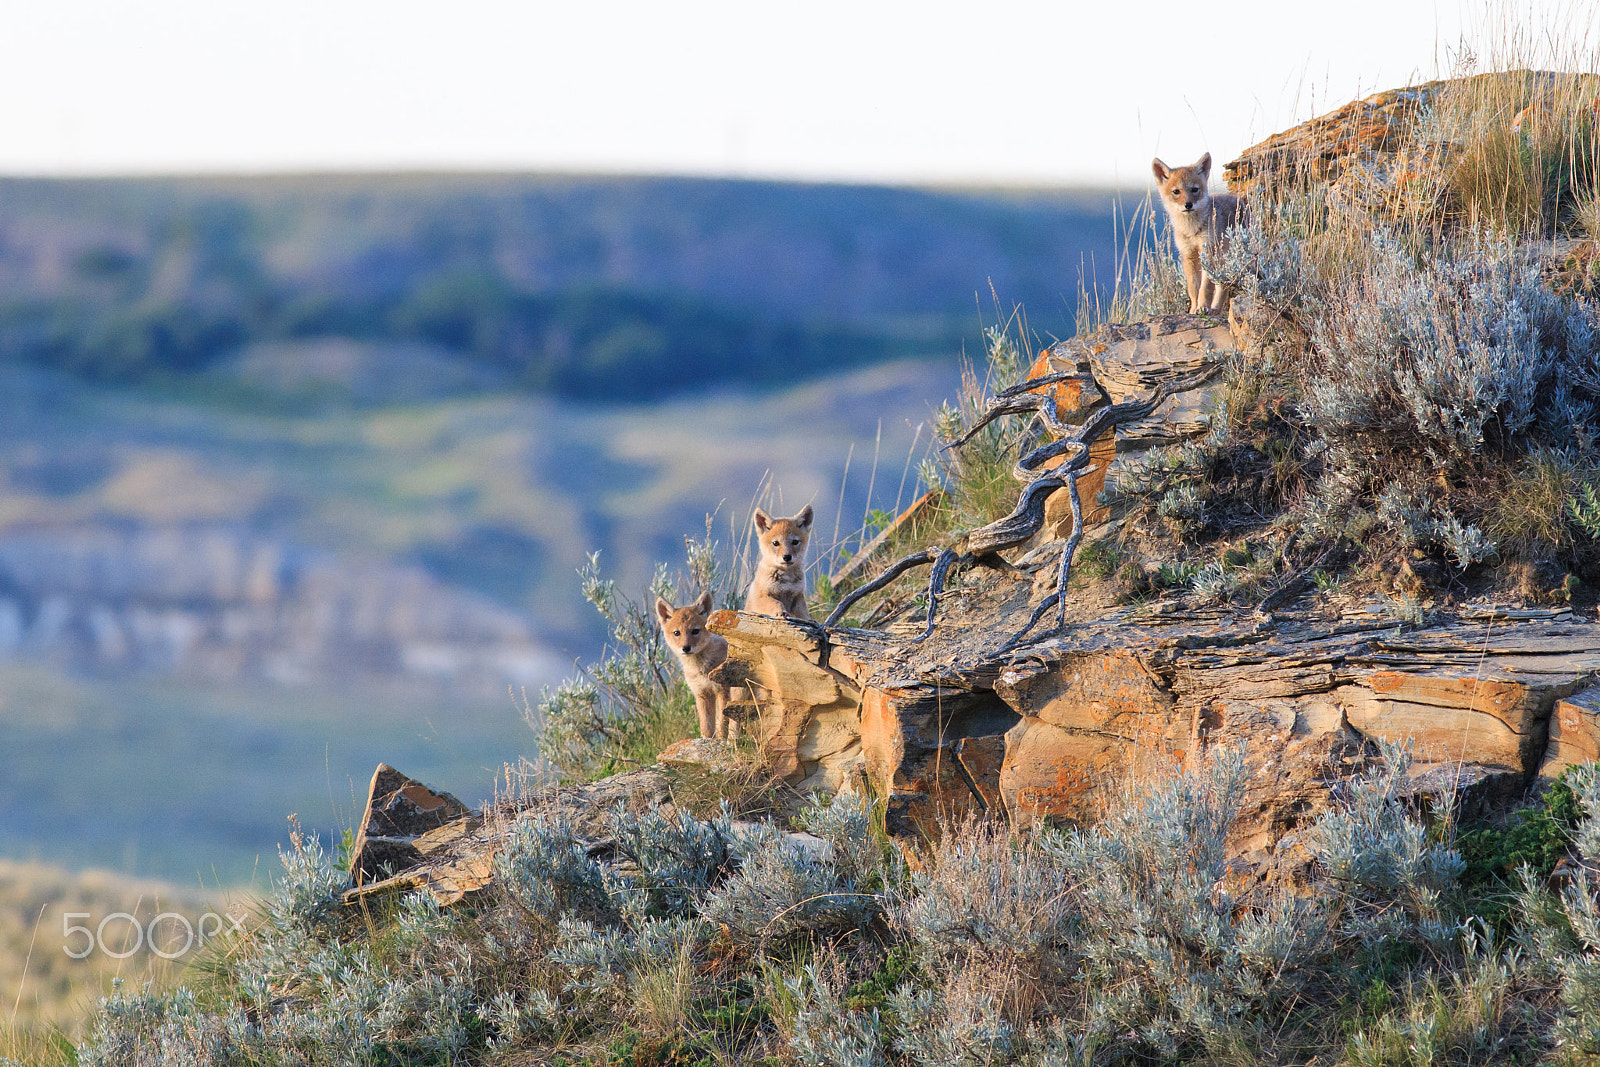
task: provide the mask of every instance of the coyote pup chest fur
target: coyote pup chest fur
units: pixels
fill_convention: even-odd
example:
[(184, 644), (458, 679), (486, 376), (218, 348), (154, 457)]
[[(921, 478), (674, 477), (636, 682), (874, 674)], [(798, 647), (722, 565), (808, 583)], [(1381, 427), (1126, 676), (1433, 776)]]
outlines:
[(758, 536), (760, 556), (745, 602), (745, 611), (811, 620), (805, 598), (803, 575), (804, 558), (813, 516), (813, 509), (808, 505), (792, 518), (774, 520), (758, 507), (752, 519)]
[(689, 605), (677, 609), (658, 596), (654, 607), (665, 638), (678, 661), (695, 700), (702, 737), (732, 738), (737, 736), (737, 725), (724, 714), (730, 695), (729, 687), (713, 678), (712, 671), (726, 661), (728, 650), (726, 639), (709, 631), (705, 626), (712, 607), (711, 594), (707, 593)]
[(1226, 245), (1228, 231), (1244, 219), (1245, 207), (1238, 197), (1227, 193), (1211, 194), (1209, 187), (1211, 157), (1208, 151), (1193, 165), (1169, 169), (1160, 159), (1153, 160), (1153, 172), (1160, 189), (1160, 198), (1169, 218), (1176, 247), (1183, 267), (1191, 314), (1199, 314), (1202, 310), (1221, 311), (1226, 298), (1225, 288), (1201, 268), (1202, 249), (1214, 255)]

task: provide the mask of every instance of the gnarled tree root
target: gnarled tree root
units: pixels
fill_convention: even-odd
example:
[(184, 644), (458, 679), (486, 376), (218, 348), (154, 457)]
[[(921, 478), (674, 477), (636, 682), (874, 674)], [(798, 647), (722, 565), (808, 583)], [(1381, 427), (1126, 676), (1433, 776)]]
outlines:
[[(1053, 390), (1045, 388), (1075, 376), (1075, 372), (1061, 372), (1029, 379), (998, 393), (972, 428), (945, 448), (958, 448), (989, 423), (1004, 415), (1034, 414), (1057, 439), (1024, 454), (1013, 467), (1013, 476), (1026, 484), (1013, 511), (1000, 520), (962, 535), (952, 546), (941, 551), (930, 547), (906, 556), (841, 600), (823, 626), (834, 627), (852, 605), (916, 566), (933, 563), (928, 586), (926, 630), (913, 641), (922, 642), (934, 632), (939, 600), (952, 567), (973, 563), (1026, 542), (1043, 528), (1045, 499), (1063, 486), (1069, 490), (1073, 528), (1059, 559), (1055, 590), (1036, 608), (1028, 623), (1000, 649), (1004, 652), (1020, 646), (1052, 607), (1056, 609), (1056, 626), (1038, 633), (1033, 640), (1040, 640), (1064, 630), (1071, 567), (1083, 533), (1083, 515), (1076, 479), (1090, 472), (1089, 444), (1108, 429), (1147, 416), (1170, 396), (1192, 389), (1208, 380), (1215, 371), (1210, 368), (1160, 384), (1147, 398), (1102, 408), (1079, 427), (1060, 422)], [(1062, 462), (1045, 470), (1043, 464), (1060, 456)]]

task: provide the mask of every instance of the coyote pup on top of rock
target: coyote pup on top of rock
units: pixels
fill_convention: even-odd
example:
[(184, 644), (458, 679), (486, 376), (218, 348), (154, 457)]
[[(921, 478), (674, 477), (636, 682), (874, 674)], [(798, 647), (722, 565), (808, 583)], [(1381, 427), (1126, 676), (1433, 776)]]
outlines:
[(803, 583), (803, 561), (809, 537), (813, 514), (812, 506), (808, 505), (795, 517), (774, 520), (758, 507), (752, 519), (759, 538), (760, 558), (745, 600), (745, 610), (749, 612), (810, 620)]
[(738, 733), (737, 723), (727, 717), (725, 711), (730, 695), (729, 687), (711, 677), (711, 672), (726, 660), (729, 647), (726, 639), (706, 629), (706, 621), (712, 607), (711, 594), (707, 593), (689, 605), (677, 609), (658, 596), (655, 609), (666, 640), (679, 662), (695, 700), (702, 737), (734, 739)]
[(1169, 168), (1158, 158), (1153, 160), (1153, 173), (1160, 187), (1160, 198), (1171, 221), (1173, 236), (1183, 268), (1190, 305), (1190, 314), (1197, 314), (1203, 310), (1221, 311), (1225, 300), (1224, 288), (1200, 267), (1202, 248), (1214, 255), (1226, 245), (1227, 231), (1244, 219), (1245, 205), (1236, 195), (1225, 193), (1212, 194), (1209, 189), (1211, 157), (1208, 151), (1192, 166)]

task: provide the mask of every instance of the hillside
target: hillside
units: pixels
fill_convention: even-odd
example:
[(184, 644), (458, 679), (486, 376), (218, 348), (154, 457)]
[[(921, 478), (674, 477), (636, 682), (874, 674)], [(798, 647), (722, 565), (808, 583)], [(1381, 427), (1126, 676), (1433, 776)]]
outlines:
[(470, 366), (462, 383), (600, 400), (641, 400), (723, 384), (775, 384), (890, 358), (947, 355), (976, 334), (977, 313), (991, 310), (990, 285), (1005, 303), (1028, 306), (1037, 329), (1061, 337), (1071, 333), (1078, 286), (1110, 275), (1115, 247), (1108, 194), (968, 192), (684, 179), (482, 175), (0, 182), (0, 357), (68, 369), (95, 380), (128, 383), (193, 376), (252, 346), (340, 339), (405, 345)]

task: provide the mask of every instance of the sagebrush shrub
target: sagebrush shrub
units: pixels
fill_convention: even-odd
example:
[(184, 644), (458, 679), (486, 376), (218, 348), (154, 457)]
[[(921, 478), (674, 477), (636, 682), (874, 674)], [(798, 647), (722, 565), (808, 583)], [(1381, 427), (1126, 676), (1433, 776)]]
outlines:
[(576, 839), (569, 823), (562, 817), (543, 813), (516, 820), (503, 851), (494, 859), (498, 882), (532, 914), (551, 924), (572, 912), (593, 916), (607, 915), (615, 909), (606, 889), (602, 868)]
[[(1418, 939), (1437, 948), (1451, 944), (1459, 930), (1445, 912), (1445, 895), (1453, 891), (1466, 866), (1457, 851), (1446, 842), (1435, 840), (1406, 793), (1412, 759), (1407, 747), (1383, 741), (1382, 758), (1369, 773), (1344, 783), (1336, 795), (1337, 805), (1308, 829), (1305, 842), (1330, 879), (1347, 892), (1346, 932), (1368, 942), (1394, 937)], [(1446, 827), (1452, 825), (1451, 793), (1442, 794), (1434, 818)]]
[[(1564, 1011), (1555, 1028), (1555, 1037), (1566, 1050), (1582, 1056), (1600, 1057), (1600, 880), (1589, 866), (1576, 869), (1569, 883), (1561, 891), (1560, 900), (1565, 922), (1571, 933), (1570, 950), (1559, 957), (1556, 968), (1561, 978), (1560, 998)], [(1573, 785), (1586, 813), (1574, 837), (1580, 855), (1591, 864), (1600, 859), (1600, 768), (1591, 766), (1573, 777)]]
[(792, 1049), (797, 1060), (805, 1067), (881, 1067), (885, 1064), (883, 1027), (877, 1009), (852, 1010), (838, 988), (837, 981), (822, 967), (811, 963), (797, 976), (783, 981), (794, 1003)]
[(290, 847), (279, 851), (284, 870), (264, 902), (267, 920), (281, 930), (295, 927), (309, 931), (327, 922), (338, 910), (341, 895), (349, 886), (349, 872), (336, 865), (334, 857), (327, 852), (316, 834), (306, 835), (294, 824), (290, 834)]
[(774, 828), (765, 827), (743, 836), (738, 845), (740, 867), (704, 898), (702, 914), (707, 921), (725, 926), (730, 937), (745, 948), (763, 951), (799, 938), (859, 929), (871, 922), (881, 909), (881, 898), (871, 885), (829, 860), (816, 858)]
[(618, 886), (640, 894), (651, 906), (673, 914), (687, 914), (699, 897), (732, 866), (734, 856), (732, 818), (726, 813), (705, 823), (680, 810), (664, 816), (658, 808), (634, 815), (619, 807), (608, 821), (619, 853), (635, 866), (636, 873), (618, 880)]
[(1080, 927), (1072, 948), (1084, 958), (1091, 986), (1090, 1027), (1115, 1033), (1135, 1030), (1139, 1041), (1169, 1055), (1191, 1041), (1220, 1049), (1237, 1040), (1240, 1025), (1268, 1025), (1273, 1014), (1299, 995), (1324, 944), (1313, 904), (1281, 892), (1245, 904), (1230, 894), (1227, 836), (1237, 816), (1249, 773), (1241, 749), (1225, 747), (1191, 769), (1161, 771), (1134, 785), (1098, 827), (1055, 836), (1047, 847), (1075, 888)]
[(1370, 264), (1316, 322), (1312, 337), (1319, 356), (1306, 384), (1303, 414), (1330, 442), (1350, 444), (1367, 456), (1426, 456), (1436, 469), (1447, 469), (1527, 432), (1556, 383), (1584, 382), (1593, 372), (1598, 349), (1594, 320), (1569, 299), (1554, 294), (1541, 280), (1537, 258), (1517, 245), (1495, 240), (1457, 253), (1441, 246), (1420, 259), (1399, 240), (1380, 233), (1375, 236)]
[(1075, 913), (1071, 878), (1035, 840), (1015, 838), (1003, 824), (973, 819), (948, 829), (932, 847), (924, 871), (911, 874), (892, 904), (893, 922), (935, 967), (966, 967), (976, 962), (1016, 968), (1036, 977), (1063, 966), (1063, 950), (1071, 935)]
[(1414, 494), (1396, 481), (1386, 486), (1378, 495), (1376, 513), (1378, 518), (1394, 535), (1399, 546), (1407, 551), (1421, 547), (1444, 553), (1461, 570), (1494, 558), (1496, 554), (1495, 546), (1477, 526), (1462, 523), (1454, 514), (1437, 508), (1425, 494)]
[(858, 794), (840, 794), (830, 797), (814, 793), (794, 819), (797, 826), (829, 843), (832, 848), (834, 864), (845, 877), (865, 886), (886, 873), (887, 851), (897, 860), (899, 854), (886, 849), (878, 834), (872, 797)]
[(1016, 1029), (1001, 1010), (1009, 981), (992, 982), (982, 968), (952, 971), (937, 988), (900, 987), (887, 999), (899, 1022), (894, 1046), (918, 1067), (990, 1067), (1010, 1061), (1020, 1042)]

